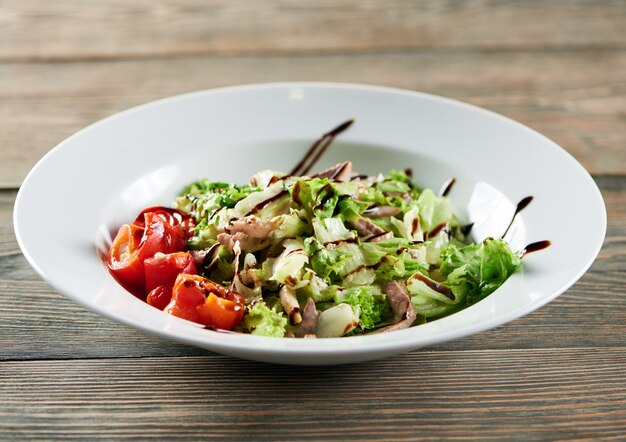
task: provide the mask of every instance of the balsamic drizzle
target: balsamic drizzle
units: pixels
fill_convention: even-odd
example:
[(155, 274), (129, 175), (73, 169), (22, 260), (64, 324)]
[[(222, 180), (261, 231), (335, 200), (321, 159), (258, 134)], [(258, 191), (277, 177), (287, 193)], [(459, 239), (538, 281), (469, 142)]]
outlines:
[(545, 249), (551, 245), (551, 242), (548, 240), (543, 240), (535, 242), (529, 244), (522, 250), (521, 255), (522, 253), (522, 258), (526, 255), (530, 253), (531, 253)]
[(503, 234), (502, 233), (501, 238), (505, 238), (504, 237), (508, 232), (514, 221), (516, 217), (522, 210), (528, 206), (533, 199), (533, 196), (527, 196), (518, 202), (516, 209), (510, 222)]
[(371, 242), (375, 239), (388, 234), (390, 232), (384, 231), (383, 232), (371, 235), (365, 239), (365, 242)]
[(429, 239), (435, 236), (441, 231), (447, 227), (447, 223), (441, 223), (433, 228), (433, 229), (426, 234), (427, 239)]
[(425, 284), (430, 288), (435, 291), (445, 296), (453, 301), (456, 299), (451, 289), (443, 284), (439, 283), (428, 278), (424, 276), (419, 273), (415, 273), (412, 277), (416, 278)]
[(289, 192), (286, 190), (282, 190), (282, 191), (275, 195), (265, 200), (264, 200), (259, 203), (248, 212), (245, 216), (248, 216), (256, 213), (270, 203), (274, 201), (287, 194)]
[(451, 178), (443, 185), (440, 191), (440, 196), (443, 197), (447, 196), (456, 182), (456, 178)]
[(336, 136), (348, 129), (354, 122), (354, 119), (350, 119), (325, 134), (317, 140), (312, 145), (298, 164), (294, 168), (289, 175), (306, 175), (318, 161), (334, 140)]

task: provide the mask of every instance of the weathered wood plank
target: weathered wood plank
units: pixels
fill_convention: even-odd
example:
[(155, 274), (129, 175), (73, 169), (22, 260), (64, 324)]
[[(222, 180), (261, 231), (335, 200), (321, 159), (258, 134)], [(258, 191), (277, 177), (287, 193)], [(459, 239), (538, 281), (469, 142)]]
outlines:
[[(146, 336), (134, 330), (97, 316), (74, 304), (57, 293), (38, 277), (20, 254), (11, 230), (10, 212), (15, 192), (1, 191), (0, 199), (0, 360), (25, 359), (193, 355), (206, 353), (202, 350), (178, 345), (163, 339)], [(530, 315), (497, 329), (435, 347), (440, 350), (463, 349), (492, 349), (597, 346), (605, 347), (626, 345), (626, 275), (623, 270), (626, 266), (626, 178), (602, 177), (597, 179), (606, 200), (609, 217), (608, 237), (599, 258), (582, 280), (555, 301)]]
[[(0, 279), (0, 360), (59, 359), (192, 355), (207, 354), (204, 350), (180, 345), (164, 339), (145, 335), (135, 330), (103, 318), (80, 307), (58, 294), (41, 281), (17, 281)], [(433, 347), (439, 350), (472, 350), (517, 348), (620, 347), (626, 346), (626, 278), (623, 274), (611, 272), (587, 275), (572, 288), (552, 303), (529, 315), (499, 328)]]
[(594, 349), (563, 349), (432, 352), (422, 351), (372, 363), (333, 367), (286, 367), (242, 361), (220, 356), (64, 361), (0, 362), (0, 437), (54, 440), (105, 438), (176, 438), (280, 440), (401, 440), (405, 439), (440, 440), (599, 440), (616, 440), (626, 433), (626, 355), (623, 348), (598, 348)]
[(489, 53), (418, 53), (410, 52), (289, 57), (224, 57), (53, 64), (46, 63), (0, 64), (0, 159), (0, 188), (16, 187), (34, 163), (53, 146), (85, 125), (129, 107), (164, 96), (201, 89), (241, 83), (298, 80), (338, 81), (381, 84), (434, 93), (459, 99), (500, 112), (531, 126), (561, 144), (595, 174), (626, 173), (624, 117), (626, 110), (626, 51), (588, 51)]
[(476, 0), (463, 0), (455, 2), (395, 0), (381, 2), (374, 0), (323, 0), (312, 3), (295, 0), (276, 0), (257, 2), (241, 0), (225, 2), (218, 0), (151, 1), (145, 0), (130, 2), (119, 0), (100, 2), (25, 0), (11, 0), (0, 3), (0, 59), (26, 60), (136, 57), (202, 54), (279, 53), (333, 51), (368, 51), (393, 48), (482, 48), (488, 49), (625, 46), (626, 12), (620, 0), (545, 1), (533, 0), (499, 2)]

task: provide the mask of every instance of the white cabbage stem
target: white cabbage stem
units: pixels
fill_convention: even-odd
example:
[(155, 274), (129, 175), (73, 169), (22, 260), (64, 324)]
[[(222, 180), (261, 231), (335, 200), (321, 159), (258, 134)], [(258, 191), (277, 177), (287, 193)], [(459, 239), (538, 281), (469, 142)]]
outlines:
[(353, 330), (359, 323), (359, 315), (353, 311), (352, 307), (345, 303), (341, 303), (322, 312), (319, 317), (318, 320), (316, 333), (318, 337), (325, 338), (340, 337)]

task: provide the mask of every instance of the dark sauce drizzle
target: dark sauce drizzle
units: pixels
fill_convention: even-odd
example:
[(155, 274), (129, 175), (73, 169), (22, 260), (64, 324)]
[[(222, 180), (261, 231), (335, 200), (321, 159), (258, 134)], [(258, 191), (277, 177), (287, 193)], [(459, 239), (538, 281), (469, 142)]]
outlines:
[(531, 253), (545, 249), (551, 245), (551, 242), (548, 240), (543, 240), (535, 242), (534, 242), (527, 245), (522, 251), (522, 257), (523, 257), (528, 254)]
[(323, 243), (323, 247), (327, 247), (331, 245), (336, 246), (338, 246), (345, 243), (355, 243), (359, 242), (357, 237), (352, 237), (354, 238), (343, 239), (332, 241), (330, 241)]
[(282, 191), (278, 193), (278, 194), (260, 202), (248, 212), (245, 216), (248, 216), (254, 214), (266, 206), (270, 203), (280, 198), (288, 193), (287, 189)]
[(318, 193), (319, 196), (322, 192), (326, 192), (326, 194), (314, 208), (314, 210), (319, 210), (323, 209), (324, 205), (333, 197), (332, 187), (333, 186), (329, 183), (322, 187)]
[(413, 276), (414, 278), (418, 279), (425, 284), (430, 288), (438, 293), (442, 294), (448, 298), (453, 301), (456, 299), (455, 296), (450, 288), (442, 284), (436, 282), (416, 272)]
[(378, 233), (368, 237), (365, 240), (365, 242), (370, 242), (374, 240), (375, 239), (388, 234), (390, 232), (385, 231), (384, 232)]
[(512, 218), (509, 224), (504, 232), (501, 237), (502, 239), (507, 234), (514, 221), (516, 217), (522, 210), (528, 206), (533, 199), (533, 196), (527, 196), (518, 202), (517, 206)]
[(430, 232), (427, 233), (427, 238), (431, 238), (435, 236), (441, 231), (447, 228), (447, 223), (441, 223), (433, 228)]
[(447, 196), (453, 187), (456, 182), (456, 178), (451, 178), (446, 182), (440, 191), (440, 196), (443, 197)]
[(300, 183), (301, 182), (297, 181), (296, 182), (292, 188), (292, 190), (291, 194), (293, 202), (298, 205), (302, 205), (302, 201), (300, 199)]
[(353, 124), (354, 120), (350, 119), (325, 134), (317, 140), (312, 145), (301, 160), (290, 173), (290, 175), (306, 175), (317, 162), (332, 143), (336, 136), (348, 129)]
[[(518, 214), (528, 206), (532, 201), (534, 197), (532, 196), (528, 196), (521, 199), (516, 206), (515, 211), (506, 229), (500, 238), (503, 238), (507, 234)], [(533, 252), (545, 249), (551, 245), (550, 240), (543, 240), (528, 244), (521, 252), (521, 257)], [(456, 182), (456, 178), (452, 178), (444, 184), (440, 193), (440, 196), (447, 196), (453, 186)], [(447, 227), (444, 223), (437, 226), (431, 231), (426, 234), (426, 238), (428, 239), (433, 237), (443, 229)], [(474, 226), (473, 222), (459, 227), (459, 231), (465, 236), (468, 236)]]

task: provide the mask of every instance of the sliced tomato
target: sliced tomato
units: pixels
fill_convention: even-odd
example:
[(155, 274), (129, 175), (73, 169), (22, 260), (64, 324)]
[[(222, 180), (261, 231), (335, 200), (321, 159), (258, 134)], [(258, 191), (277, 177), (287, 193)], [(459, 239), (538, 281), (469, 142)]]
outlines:
[(140, 227), (145, 227), (145, 215), (148, 213), (154, 213), (161, 217), (164, 221), (173, 226), (180, 225), (186, 233), (188, 238), (193, 235), (195, 226), (195, 221), (190, 215), (182, 211), (175, 209), (162, 206), (154, 206), (145, 209), (137, 216), (133, 223), (134, 224)]
[(144, 233), (144, 229), (131, 225), (126, 224), (120, 228), (110, 248), (107, 263), (111, 272), (123, 286), (137, 296), (141, 296), (144, 289), (142, 282), (143, 276), (143, 260), (137, 257), (139, 245), (140, 244)]
[(159, 252), (166, 254), (183, 251), (186, 244), (186, 235), (181, 225), (170, 225), (162, 216), (154, 212), (144, 213), (144, 227), (133, 224), (122, 226), (118, 232), (109, 251), (108, 266), (113, 275), (130, 291), (145, 300), (145, 281), (144, 260), (152, 257)]
[(187, 252), (177, 252), (165, 255), (158, 252), (154, 257), (146, 259), (144, 262), (145, 273), (146, 291), (148, 293), (155, 288), (162, 285), (168, 285), (173, 286), (177, 276), (181, 273), (192, 274), (197, 274), (196, 266), (193, 257)]
[(244, 298), (238, 294), (219, 285), (201, 276), (185, 274), (180, 274), (177, 278), (173, 289), (171, 301), (164, 311), (175, 316), (208, 326), (222, 329), (231, 330), (237, 326), (243, 317), (245, 309)]
[(161, 285), (151, 290), (148, 295), (146, 301), (148, 304), (161, 310), (162, 310), (170, 303), (173, 289), (171, 284), (167, 284), (165, 285)]

